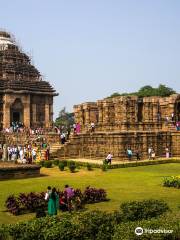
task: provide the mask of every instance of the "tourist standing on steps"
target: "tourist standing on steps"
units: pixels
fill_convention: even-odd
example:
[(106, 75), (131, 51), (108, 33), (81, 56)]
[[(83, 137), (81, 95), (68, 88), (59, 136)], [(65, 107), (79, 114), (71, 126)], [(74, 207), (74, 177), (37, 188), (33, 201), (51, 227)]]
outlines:
[(151, 159), (152, 149), (150, 146), (148, 149), (148, 159), (150, 160)]
[(169, 148), (167, 146), (165, 149), (166, 154), (166, 158), (169, 158), (170, 157)]
[(127, 151), (128, 160), (130, 161), (132, 158), (133, 153), (132, 152), (131, 148), (128, 148)]
[(80, 133), (80, 129), (81, 129), (80, 123), (77, 123), (76, 126), (76, 133), (79, 134)]
[(50, 216), (57, 215), (57, 211), (59, 208), (59, 197), (57, 193), (55, 188), (53, 188), (51, 193), (49, 194), (48, 207), (48, 213)]
[(94, 132), (95, 130), (95, 123), (93, 122), (91, 122), (91, 132)]
[(140, 160), (140, 154), (138, 150), (136, 152), (136, 157), (137, 161)]
[(112, 161), (112, 159), (113, 155), (109, 152), (105, 160), (105, 164), (106, 163), (111, 165)]
[(151, 156), (154, 161), (155, 159), (155, 152), (156, 151), (152, 150)]
[(65, 142), (65, 134), (63, 132), (60, 137), (61, 139), (61, 144), (64, 144)]
[(73, 127), (74, 134), (76, 134), (76, 124), (74, 122)]

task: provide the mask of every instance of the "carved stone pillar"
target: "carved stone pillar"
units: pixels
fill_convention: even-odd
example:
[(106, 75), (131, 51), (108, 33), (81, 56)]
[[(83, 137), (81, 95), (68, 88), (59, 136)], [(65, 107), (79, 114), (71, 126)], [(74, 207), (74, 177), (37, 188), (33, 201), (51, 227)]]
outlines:
[(36, 124), (36, 113), (37, 115), (36, 111), (37, 113), (36, 108), (36, 104), (33, 103), (32, 106), (32, 123), (33, 125)]
[(50, 123), (52, 126), (53, 122), (53, 104), (50, 104)]
[(50, 127), (50, 108), (49, 101), (48, 97), (46, 97), (45, 104), (45, 126), (46, 128)]
[(24, 104), (23, 102), (24, 108), (24, 123), (25, 127), (30, 127), (30, 97), (31, 96), (27, 95), (24, 100)]
[(4, 111), (3, 118), (3, 127), (5, 128), (9, 128), (10, 126), (10, 99), (8, 95), (5, 95), (4, 98), (3, 113)]
[(85, 125), (89, 124), (90, 122), (90, 112), (89, 108), (86, 108), (84, 113), (85, 115)]

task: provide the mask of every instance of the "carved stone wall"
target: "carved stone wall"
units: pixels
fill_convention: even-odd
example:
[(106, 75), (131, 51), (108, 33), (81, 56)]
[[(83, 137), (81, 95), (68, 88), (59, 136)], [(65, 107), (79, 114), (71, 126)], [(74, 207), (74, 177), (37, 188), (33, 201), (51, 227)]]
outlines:
[(51, 96), (40, 95), (20, 94), (5, 94), (3, 98), (3, 105), (2, 120), (1, 124), (4, 128), (8, 128), (13, 120), (13, 115), (12, 117), (13, 111), (14, 111), (21, 114), (21, 116), (20, 121), (23, 122), (26, 127), (49, 127), (52, 125), (53, 121), (53, 97)]
[[(93, 103), (86, 103), (74, 106), (75, 121), (80, 123), (82, 131), (81, 134), (71, 137), (71, 141), (63, 148), (58, 153), (60, 157), (76, 157), (99, 158), (104, 159), (110, 151), (118, 160), (127, 159), (126, 148), (131, 148), (135, 156), (136, 150), (141, 154), (141, 158), (147, 158), (148, 152), (148, 148), (152, 147), (158, 157), (164, 157), (166, 147), (168, 147), (171, 154), (171, 156), (180, 156), (180, 132), (177, 131), (174, 125), (175, 121), (180, 121), (180, 95), (176, 94), (166, 98), (156, 97), (151, 97), (139, 98), (136, 96), (124, 96), (108, 99), (100, 100)], [(91, 122), (95, 122), (95, 132), (91, 133), (89, 127)], [(171, 115), (174, 112), (174, 122), (172, 122)], [(170, 118), (167, 124), (166, 118)]]
[(126, 131), (133, 130), (137, 131), (148, 130), (159, 130), (166, 129), (165, 122), (166, 117), (171, 118), (171, 114), (174, 113), (175, 115), (175, 120), (180, 120), (180, 95), (176, 94), (169, 97), (161, 98), (163, 97), (148, 97), (140, 98), (136, 96), (125, 96), (108, 99), (101, 100), (93, 103), (85, 103), (78, 105), (74, 106), (75, 120), (81, 124), (83, 131), (87, 130), (87, 125), (90, 125), (91, 122), (94, 122), (97, 130), (102, 131)]
[(94, 133), (93, 134), (85, 133), (72, 137), (70, 142), (58, 151), (58, 156), (61, 158), (99, 158), (103, 160), (107, 155), (110, 151), (113, 155), (113, 158), (119, 160), (127, 160), (127, 148), (131, 148), (133, 153), (133, 159), (136, 160), (136, 150), (140, 153), (142, 159), (146, 159), (148, 156), (148, 148), (152, 147), (156, 154), (156, 157), (165, 157), (165, 150), (168, 146), (171, 156), (175, 157), (180, 156), (180, 133), (176, 132), (171, 133), (163, 131), (161, 132), (149, 132), (144, 131), (140, 132), (134, 132), (130, 131), (128, 132)]

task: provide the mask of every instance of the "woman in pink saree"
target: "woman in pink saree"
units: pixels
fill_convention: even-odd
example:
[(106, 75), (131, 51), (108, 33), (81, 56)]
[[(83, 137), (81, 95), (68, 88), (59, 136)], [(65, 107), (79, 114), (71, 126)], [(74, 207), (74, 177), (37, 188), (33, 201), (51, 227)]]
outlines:
[(80, 127), (81, 129), (80, 123), (77, 123), (76, 126), (76, 133), (79, 134), (80, 132)]

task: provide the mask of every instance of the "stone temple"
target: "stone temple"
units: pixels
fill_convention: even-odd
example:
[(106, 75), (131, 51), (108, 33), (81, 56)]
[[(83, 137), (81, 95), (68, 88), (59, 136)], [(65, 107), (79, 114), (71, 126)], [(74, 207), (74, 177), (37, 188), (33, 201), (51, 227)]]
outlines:
[(9, 128), (12, 122), (20, 122), (24, 123), (25, 127), (50, 127), (53, 122), (53, 97), (57, 95), (57, 94), (51, 85), (47, 81), (43, 81), (40, 72), (32, 65), (30, 57), (22, 51), (16, 42), (12, 35), (4, 31), (0, 31), (0, 128)]
[[(157, 157), (161, 157), (165, 156), (165, 150), (168, 146), (171, 156), (175, 157), (180, 156), (180, 131), (177, 131), (175, 124), (176, 122), (180, 121), (180, 94), (175, 94), (168, 97), (150, 97), (122, 96), (100, 100), (96, 102), (89, 102), (80, 104), (74, 106), (75, 121), (81, 125), (81, 133), (71, 137), (70, 142), (65, 145), (59, 152), (59, 156), (73, 157), (96, 158), (103, 159), (110, 151), (117, 160), (127, 159), (126, 148), (131, 148), (133, 152), (139, 151), (142, 158), (147, 158), (148, 148), (153, 147)], [(95, 122), (95, 132), (91, 133), (89, 127), (91, 122)]]

